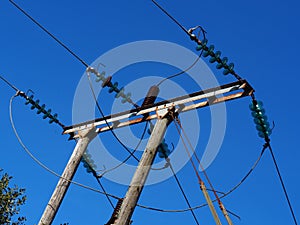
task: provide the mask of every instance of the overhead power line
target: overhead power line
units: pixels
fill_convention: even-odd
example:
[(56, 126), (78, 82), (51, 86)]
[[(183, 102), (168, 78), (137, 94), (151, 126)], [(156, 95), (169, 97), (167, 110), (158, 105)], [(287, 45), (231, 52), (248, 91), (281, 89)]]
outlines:
[(289, 197), (288, 192), (285, 186), (285, 184), (282, 177), (280, 170), (272, 148), (270, 144), (271, 143), (268, 143), (268, 147), (270, 151), (274, 165), (275, 165), (276, 171), (280, 181), (281, 186), (284, 192), (285, 197), (289, 207), (289, 209), (291, 213), (294, 223), (296, 225), (298, 224), (297, 221), (292, 205)]
[(17, 91), (19, 91), (16, 87), (1, 75), (0, 74), (0, 79), (1, 79), (10, 87), (14, 90)]
[(46, 33), (62, 47), (66, 50), (80, 62), (86, 67), (90, 66), (81, 58), (75, 53), (65, 44), (49, 31), (42, 25), (30, 15), (23, 9), (17, 4), (14, 1), (10, 0), (8, 1), (11, 3), (21, 12), (35, 24)]

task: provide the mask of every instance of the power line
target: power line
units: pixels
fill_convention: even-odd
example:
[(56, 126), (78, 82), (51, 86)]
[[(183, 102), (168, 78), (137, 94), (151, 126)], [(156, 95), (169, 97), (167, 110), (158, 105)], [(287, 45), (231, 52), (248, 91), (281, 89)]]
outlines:
[[(13, 112), (12, 103), (14, 98), (18, 96), (14, 95), (10, 100), (9, 108), (10, 120), (11, 125), (15, 135), (18, 141), (27, 154), (29, 155), (31, 159), (48, 172), (57, 177), (60, 178), (66, 179), (60, 176), (59, 174), (52, 170), (35, 157), (23, 142), (18, 133), (15, 126), (13, 118), (13, 115), (12, 110)], [(202, 208), (208, 205), (205, 203), (203, 204), (198, 206), (192, 207), (190, 207), (186, 209), (179, 209), (175, 210), (167, 209), (162, 209), (154, 207), (146, 206), (141, 204), (137, 204), (138, 207), (153, 211), (155, 211), (165, 213), (181, 213), (185, 212)], [(242, 178), (240, 182), (227, 192), (219, 198), (223, 198), (227, 196), (233, 192), (245, 182), (246, 180), (254, 170), (260, 161), (266, 147), (264, 147), (260, 154), (258, 158), (247, 174)], [(123, 198), (121, 198), (115, 195), (105, 192), (99, 190), (83, 184), (75, 181), (69, 180), (66, 180), (69, 182), (73, 184), (88, 190), (104, 195), (106, 195), (115, 199), (119, 200)], [(212, 201), (215, 203), (216, 199)]]
[[(221, 211), (226, 219), (229, 225), (232, 225), (232, 222), (224, 205), (222, 202), (213, 186), (213, 185), (206, 171), (202, 165), (202, 164), (196, 152), (196, 151), (192, 145), (192, 144), (185, 131), (178, 117), (175, 120), (176, 127), (178, 131), (179, 135), (181, 135), (179, 130), (178, 127), (179, 126), (183, 133), (191, 149), (194, 153), (196, 159), (201, 168), (201, 169), (205, 176), (208, 183), (219, 205), (219, 207)], [(235, 215), (234, 213), (233, 215)], [(187, 150), (188, 152), (188, 149)]]
[(169, 158), (166, 158), (167, 163), (168, 163), (173, 175), (178, 186), (187, 204), (191, 210), (190, 211), (194, 219), (196, 224), (199, 225), (199, 222), (194, 212), (195, 211), (190, 208), (192, 208), (190, 203), (179, 180), (174, 170)]
[(61, 46), (66, 50), (80, 62), (86, 67), (90, 66), (81, 58), (76, 54), (65, 44), (49, 31), (42, 25), (36, 20), (31, 16), (23, 9), (13, 1), (11, 0), (8, 1), (11, 3), (21, 12), (35, 24), (46, 33)]
[(270, 144), (271, 143), (268, 143), (268, 147), (270, 151), (274, 165), (275, 165), (276, 171), (280, 181), (282, 189), (283, 189), (285, 197), (287, 201), (289, 208), (290, 212), (291, 212), (294, 223), (296, 225), (298, 224), (297, 221), (291, 202), (289, 198), (289, 196), (284, 182), (276, 159), (272, 148)]
[[(100, 106), (99, 101), (98, 103), (97, 98), (93, 87), (92, 84), (90, 77), (91, 76), (88, 76), (89, 84), (90, 88), (92, 92), (93, 98), (96, 104), (97, 108), (99, 111), (101, 115), (105, 120), (106, 125), (109, 127), (111, 126), (109, 125), (107, 119), (106, 121), (104, 113)], [(118, 137), (113, 130), (114, 129), (109, 129), (112, 134), (119, 143), (138, 163), (139, 161), (139, 160), (128, 148)]]
[(0, 79), (1, 79), (10, 87), (11, 87), (13, 90), (18, 91), (20, 90), (18, 89), (11, 83), (1, 75), (0, 74)]
[(34, 95), (28, 96), (22, 91), (21, 91), (14, 85), (2, 76), (0, 74), (0, 79), (4, 81), (7, 85), (17, 92), (16, 96), (17, 95), (22, 97), (25, 99), (26, 99), (25, 105), (26, 105), (30, 104), (32, 110), (37, 109), (37, 114), (43, 114), (43, 119), (49, 119), (49, 124), (54, 123), (58, 124), (61, 128), (62, 128), (66, 127), (58, 120), (58, 114), (56, 113), (52, 114), (52, 110), (50, 109), (46, 110), (46, 105), (44, 104), (40, 105), (40, 100), (33, 100)]
[(284, 192), (285, 197), (287, 202), (295, 225), (297, 225), (297, 222), (292, 205), (290, 201), (288, 193), (286, 188), (281, 174), (272, 148), (270, 143), (271, 141), (269, 136), (273, 133), (272, 132), (273, 128), (270, 128), (270, 123), (269, 125), (267, 117), (265, 114), (265, 110), (261, 101), (257, 101), (256, 96), (255, 98), (254, 92), (251, 96), (252, 100), (252, 103), (250, 104), (250, 108), (252, 112), (252, 116), (254, 117), (254, 121), (256, 125), (256, 129), (258, 130), (258, 135), (265, 140), (266, 144), (266, 147), (268, 147), (272, 157), (273, 162), (275, 166), (277, 174), (279, 178), (281, 186)]
[(177, 20), (169, 13), (159, 4), (154, 0), (150, 0), (163, 12), (172, 20), (187, 34), (190, 36), (190, 34), (186, 28)]
[[(102, 177), (106, 174), (110, 172), (115, 170), (125, 164), (132, 156), (130, 153), (122, 162), (115, 166), (109, 169), (105, 169), (104, 172), (99, 175), (96, 176), (100, 178)], [(144, 128), (143, 132), (135, 148), (132, 152), (133, 155), (138, 149), (142, 141), (143, 140), (147, 130), (147, 128), (149, 121), (147, 121)]]
[(99, 193), (103, 195), (106, 195), (118, 200), (122, 198), (120, 198), (116, 196), (99, 190), (75, 181), (69, 180), (63, 177), (48, 167), (44, 164), (38, 159), (34, 156), (32, 152), (28, 149), (20, 137), (15, 126), (13, 118), (13, 110), (12, 105), (14, 98), (18, 96), (19, 95), (15, 95), (11, 97), (9, 106), (10, 122), (14, 133), (19, 143), (32, 160), (48, 172), (57, 177), (60, 178), (64, 179), (69, 182), (73, 184), (81, 187), (85, 189)]
[[(200, 59), (203, 53), (203, 49), (199, 54), (195, 61), (188, 67), (184, 70), (183, 70), (178, 73), (172, 74), (174, 75), (169, 75), (169, 76), (161, 80), (157, 85), (158, 86), (159, 86), (164, 82), (167, 80), (174, 78), (183, 74), (187, 72), (195, 66), (196, 64)], [(204, 34), (206, 33), (204, 29), (200, 26), (199, 26), (205, 40), (206, 35)]]
[[(53, 39), (61, 46), (65, 49), (73, 56), (78, 60), (87, 68), (90, 66), (81, 58), (76, 54), (67, 46), (54, 35), (43, 26), (18, 5), (13, 1), (11, 0), (8, 1), (12, 3), (12, 4), (28, 18), (46, 33)], [(112, 130), (111, 131), (111, 132), (116, 139), (129, 154), (138, 161), (139, 161), (137, 157), (135, 157), (131, 151), (126, 147)], [(98, 109), (100, 113), (103, 117), (105, 116), (98, 102), (94, 92), (91, 85), (90, 86), (92, 90), (94, 99), (96, 100), (96, 104)], [(107, 120), (105, 120), (106, 123), (109, 127)], [(91, 83), (90, 79), (89, 77), (89, 80)]]
[[(221, 222), (219, 218), (215, 208), (211, 199), (208, 193), (205, 185), (202, 179), (201, 178), (199, 173), (197, 169), (187, 146), (180, 132), (179, 126), (179, 122), (178, 122), (176, 117), (174, 115), (173, 118), (175, 121), (175, 126), (180, 137), (184, 145), (184, 147), (189, 158), (189, 160), (192, 165), (194, 171), (198, 180), (199, 185), (202, 192), (206, 200), (213, 217), (217, 225), (221, 225)], [(190, 149), (193, 150), (193, 149), (194, 148)]]

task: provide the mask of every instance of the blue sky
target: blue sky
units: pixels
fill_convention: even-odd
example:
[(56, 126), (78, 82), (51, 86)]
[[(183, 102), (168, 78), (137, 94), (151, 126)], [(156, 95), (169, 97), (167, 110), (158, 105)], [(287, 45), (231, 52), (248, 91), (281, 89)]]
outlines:
[[(236, 70), (240, 75), (249, 81), (256, 91), (256, 96), (264, 102), (270, 121), (275, 121), (276, 126), (271, 137), (273, 147), (296, 214), (300, 216), (299, 175), (300, 166), (298, 160), (300, 156), (298, 144), (299, 108), (298, 92), (299, 70), (298, 55), (300, 34), (299, 29), (299, 2), (295, 0), (279, 1), (217, 1), (201, 2), (193, 0), (183, 1), (160, 1), (186, 28), (201, 25), (206, 29), (209, 42), (213, 44), (234, 62)], [(141, 40), (162, 40), (176, 43), (195, 52), (195, 44), (171, 21), (148, 0), (117, 1), (20, 1), (16, 2), (53, 33), (89, 64), (102, 54), (120, 45)], [(74, 94), (78, 83), (85, 71), (84, 67), (18, 11), (7, 1), (1, 1), (0, 6), (0, 56), (1, 60), (0, 73), (20, 89), (26, 91), (30, 89), (34, 91), (35, 97), (59, 114), (60, 121), (69, 126), (72, 122), (72, 106)], [(220, 152), (208, 171), (216, 189), (225, 192), (237, 183), (248, 171), (260, 153), (264, 141), (258, 137), (248, 107), (251, 98), (244, 98), (227, 104), (227, 124), (225, 138)], [(10, 98), (15, 92), (1, 82), (1, 152), (0, 167), (12, 175), (16, 184), (27, 189), (28, 202), (21, 210), (28, 220), (27, 224), (37, 224), (58, 179), (44, 170), (31, 160), (18, 143), (10, 126), (8, 108)], [(227, 208), (241, 217), (241, 221), (233, 218), (234, 224), (292, 224), (293, 222), (268, 151), (257, 168), (240, 188), (223, 200)], [(24, 142), (39, 159), (56, 172), (61, 173), (74, 147), (74, 142), (67, 142), (67, 136), (62, 136), (60, 126), (50, 125), (26, 105), (23, 99), (17, 99), (14, 104), (14, 115), (17, 128)], [(53, 224), (68, 222), (72, 224), (105, 224), (113, 211), (104, 197), (96, 193), (71, 185)], [(173, 178), (171, 178), (161, 183), (146, 187), (139, 202), (150, 206), (170, 209), (187, 207)], [(149, 211), (137, 208), (133, 216), (134, 224), (194, 224), (190, 213), (169, 214)], [(164, 77), (175, 69), (160, 65), (142, 64), (119, 71), (115, 80), (124, 85), (136, 79), (154, 74)], [(177, 173), (193, 206), (204, 202), (191, 167), (187, 165)], [(74, 180), (99, 189), (93, 177), (80, 165)], [(201, 120), (201, 141), (197, 147), (200, 155), (207, 139), (206, 125), (207, 110), (197, 110)], [(123, 197), (126, 191), (126, 186), (103, 179), (103, 183), (108, 192)], [(104, 142), (117, 152), (116, 157), (123, 158), (127, 154), (108, 132), (103, 135)], [(200, 224), (213, 224), (213, 220), (207, 207), (196, 211)], [(197, 87), (186, 76), (174, 79), (188, 92), (198, 91)], [(114, 96), (107, 96), (99, 99), (107, 115)], [(224, 77), (219, 71), (213, 70), (221, 84), (235, 81), (231, 76)], [(179, 140), (173, 125), (166, 137), (171, 143)], [(141, 127), (130, 128), (139, 135)]]

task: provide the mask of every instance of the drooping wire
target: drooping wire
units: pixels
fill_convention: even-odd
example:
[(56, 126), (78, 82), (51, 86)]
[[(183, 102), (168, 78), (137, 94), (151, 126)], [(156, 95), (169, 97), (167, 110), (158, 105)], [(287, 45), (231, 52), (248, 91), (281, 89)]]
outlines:
[[(100, 178), (104, 176), (106, 174), (115, 170), (125, 164), (132, 156), (131, 154), (127, 156), (122, 162), (115, 166), (109, 169), (105, 169), (104, 172), (99, 175), (96, 176), (99, 178)], [(132, 152), (133, 155), (138, 149), (143, 140), (147, 130), (147, 128), (149, 121), (147, 121), (144, 128), (141, 136), (135, 148)]]
[[(88, 73), (87, 75), (88, 75), (89, 86), (91, 90), (93, 98), (96, 104), (97, 108), (101, 115), (105, 120), (106, 125), (109, 127), (110, 127), (107, 120), (106, 121), (105, 116), (103, 110), (102, 110), (100, 105), (97, 99), (94, 89), (92, 85), (92, 82), (90, 77)], [(109, 129), (112, 134), (119, 143), (130, 155), (131, 156), (138, 162), (139, 162), (139, 159), (134, 155), (132, 151), (130, 151), (126, 145), (120, 140), (113, 130), (114, 129)]]
[[(71, 54), (77, 59), (84, 65), (88, 68), (88, 64), (86, 63), (80, 58), (64, 44), (47, 30), (36, 21), (28, 14), (23, 10), (15, 3), (11, 0), (8, 0), (15, 6), (30, 19), (43, 30), (49, 35), (58, 43), (63, 47)], [(190, 36), (191, 36), (187, 30), (177, 21), (169, 14), (162, 8), (153, 0), (152, 1), (163, 11), (175, 22)], [(284, 188), (287, 199), (289, 203), (290, 208), (293, 215), (293, 217), (296, 224), (296, 221), (289, 199), (288, 200), (286, 189)], [(17, 90), (14, 86), (10, 86), (15, 90)], [(3, 80), (2, 77), (1, 79)], [(5, 79), (4, 81), (6, 82)], [(59, 176), (58, 173), (57, 175)], [(73, 181), (72, 183), (74, 183)], [(119, 199), (118, 197), (117, 199)]]
[[(2, 76), (0, 74), (0, 79), (1, 79), (9, 86), (14, 90), (16, 91), (16, 93), (10, 100), (9, 110), (10, 114), (10, 119), (11, 125), (16, 136), (19, 142), (28, 155), (39, 165), (46, 170), (51, 173), (61, 178), (63, 178), (61, 176), (52, 170), (50, 169), (37, 159), (28, 149), (24, 144), (21, 139), (16, 129), (13, 121), (12, 108), (12, 102), (15, 97), (19, 96), (27, 98), (26, 94), (23, 92), (22, 92), (6, 79)], [(101, 188), (104, 195), (106, 195), (107, 198), (110, 204), (114, 207), (109, 197), (109, 193), (108, 195), (104, 188), (104, 187), (99, 179), (95, 175), (95, 171), (91, 168), (93, 172), (93, 175), (96, 177), (97, 181)], [(61, 124), (58, 120), (58, 124), (62, 127), (65, 125)]]
[[(67, 46), (55, 36), (50, 32), (43, 26), (31, 16), (24, 10), (12, 0), (9, 0), (13, 5), (40, 28), (45, 32), (60, 45), (65, 49), (73, 56), (78, 60), (87, 68), (89, 68), (89, 65), (81, 58), (76, 54)], [(125, 144), (121, 142), (121, 141), (113, 131), (111, 129), (111, 131), (113, 135), (116, 139), (131, 156), (138, 161), (139, 161), (131, 152), (125, 145)], [(96, 99), (96, 104), (99, 111), (102, 116), (104, 117), (104, 114), (98, 102), (94, 92), (93, 89), (92, 90), (94, 99)], [(109, 127), (107, 120), (105, 120), (106, 123)], [(90, 85), (91, 89), (93, 87)], [(90, 79), (89, 77), (89, 80), (91, 83)]]
[(10, 0), (8, 1), (11, 3), (21, 12), (35, 24), (46, 33), (61, 46), (66, 50), (80, 62), (86, 67), (90, 66), (81, 58), (76, 54), (66, 45), (49, 31), (42, 25), (36, 20), (31, 16), (23, 9), (17, 4), (14, 1)]
[(20, 96), (25, 99), (26, 99), (26, 101), (25, 105), (31, 104), (31, 109), (37, 109), (37, 114), (44, 114), (43, 119), (45, 119), (49, 118), (49, 124), (50, 124), (54, 123), (59, 125), (62, 128), (66, 127), (61, 123), (57, 117), (58, 117), (58, 114), (56, 113), (52, 114), (52, 110), (50, 109), (46, 110), (46, 105), (44, 104), (40, 105), (40, 100), (33, 100), (34, 95), (28, 96), (27, 94), (29, 91), (26, 93), (25, 93), (22, 91), (21, 91), (14, 85), (2, 76), (0, 74), (0, 79), (2, 80), (10, 87), (15, 91), (16, 91), (18, 96)]
[[(222, 58), (224, 59), (219, 58), (219, 57), (221, 53), (216, 54), (213, 52), (214, 48), (213, 44), (209, 47), (207, 47), (207, 38), (202, 41), (201, 41), (197, 38), (195, 34), (193, 34), (194, 30), (198, 28), (199, 26), (192, 28), (188, 30), (181, 24), (169, 13), (160, 5), (154, 0), (151, 1), (165, 14), (173, 21), (189, 36), (191, 40), (196, 42), (199, 46), (195, 49), (204, 51), (203, 57), (212, 56), (214, 57), (213, 61), (214, 62), (210, 61), (211, 63), (216, 62), (218, 62), (217, 68), (219, 69), (224, 68), (223, 74), (226, 75), (231, 74), (238, 80), (242, 80), (242, 78), (233, 70), (234, 66), (234, 64), (233, 63), (227, 64), (228, 58), (226, 57)], [(219, 55), (218, 56), (218, 57), (215, 56)]]
[[(88, 65), (85, 61), (76, 54), (65, 44), (49, 31), (42, 25), (36, 20), (31, 16), (23, 9), (13, 1), (11, 0), (9, 0), (12, 4), (28, 18), (41, 29), (53, 39), (61, 46), (66, 50), (79, 61), (84, 65), (87, 70), (89, 70), (97, 76), (100, 75), (101, 77), (101, 74), (93, 68)], [(112, 91), (117, 92), (117, 96), (122, 97), (125, 104), (125, 102), (127, 102), (131, 104), (135, 107), (137, 108), (139, 106), (133, 102), (130, 97), (131, 95), (131, 93), (127, 93), (127, 94), (124, 93), (124, 89), (118, 89), (115, 85), (117, 82), (114, 84), (109, 80), (108, 84), (107, 84), (111, 89)]]
[[(167, 77), (161, 80), (157, 85), (158, 86), (159, 86), (167, 80), (169, 80), (176, 77), (184, 74), (193, 68), (198, 62), (202, 56), (203, 52), (203, 49), (199, 54), (195, 61), (188, 67), (186, 69), (172, 75), (170, 75)], [(206, 31), (200, 26), (199, 27), (201, 32), (202, 32), (204, 40), (205, 38), (206, 40), (206, 33), (205, 35)]]
[(81, 187), (88, 190), (99, 193), (103, 195), (106, 195), (118, 200), (122, 198), (120, 198), (112, 194), (107, 193), (83, 184), (78, 182), (67, 179), (63, 177), (59, 174), (54, 171), (41, 162), (40, 160), (36, 158), (33, 154), (26, 146), (19, 135), (15, 126), (14, 120), (13, 117), (13, 110), (12, 106), (13, 100), (18, 96), (16, 95), (15, 95), (11, 97), (9, 106), (9, 110), (10, 122), (14, 133), (19, 143), (32, 160), (48, 172), (57, 177), (65, 180), (68, 181), (68, 182)]
[[(10, 121), (14, 132), (20, 144), (30, 157), (39, 165), (47, 171), (56, 176), (60, 178), (65, 179), (55, 172), (47, 167), (36, 158), (34, 156), (28, 149), (22, 141), (18, 134), (13, 121), (12, 112), (12, 100), (15, 96), (11, 99), (9, 108), (10, 114)], [(232, 193), (242, 185), (251, 174), (254, 170), (260, 161), (266, 148), (266, 146), (265, 145), (259, 156), (251, 168), (247, 173), (241, 180), (241, 181), (227, 192), (220, 197), (221, 198), (222, 198), (226, 197)], [(161, 209), (147, 206), (139, 204), (137, 205), (138, 207), (154, 211), (166, 213), (180, 213), (198, 209), (199, 209), (208, 205), (204, 203), (204, 204), (190, 208), (177, 210)], [(69, 180), (69, 182), (86, 189), (105, 195), (107, 194), (111, 197), (115, 199), (121, 199), (121, 198), (111, 194), (105, 193), (93, 188), (71, 180)], [(15, 86), (4, 78), (5, 77), (0, 76), (0, 78), (14, 90), (19, 91)], [(213, 202), (217, 201), (215, 199)]]
[[(222, 196), (220, 196), (220, 199), (224, 198), (231, 194), (232, 193), (242, 185), (252, 173), (255, 169), (259, 163), (267, 147), (266, 143), (263, 147), (259, 156), (250, 169), (246, 174), (240, 181), (240, 182), (235, 185), (235, 186), (225, 193), (222, 193)], [(192, 209), (194, 210), (202, 208), (207, 206), (207, 202), (203, 204), (198, 206), (196, 206), (192, 208), (176, 210), (172, 210), (160, 209), (151, 207), (143, 206), (139, 205), (139, 207), (150, 210), (166, 213), (179, 213), (186, 212)], [(218, 200), (216, 199), (212, 201), (215, 202)]]
[[(14, 95), (10, 100), (9, 110), (10, 118), (10, 122), (14, 133), (18, 141), (27, 154), (29, 155), (31, 159), (48, 172), (57, 177), (65, 180), (75, 185), (94, 192), (95, 192), (118, 200), (123, 199), (119, 197), (110, 193), (101, 191), (97, 189), (91, 187), (75, 181), (66, 179), (59, 174), (52, 170), (36, 158), (26, 146), (23, 142), (19, 135), (17, 131), (14, 123), (12, 109), (13, 111), (12, 105), (13, 99), (18, 96)], [(168, 209), (161, 209), (159, 208), (146, 206), (141, 204), (137, 204), (138, 207), (149, 210), (164, 213), (182, 213), (193, 210), (199, 209), (207, 206), (206, 202), (203, 204), (198, 206), (192, 207), (185, 209), (172, 210)], [(221, 196), (220, 198), (223, 198), (229, 195), (242, 185), (254, 170), (260, 161), (260, 160), (266, 148), (265, 146), (264, 148), (256, 161), (249, 171), (241, 180), (241, 181), (230, 190)], [(213, 200), (214, 202), (217, 200)]]

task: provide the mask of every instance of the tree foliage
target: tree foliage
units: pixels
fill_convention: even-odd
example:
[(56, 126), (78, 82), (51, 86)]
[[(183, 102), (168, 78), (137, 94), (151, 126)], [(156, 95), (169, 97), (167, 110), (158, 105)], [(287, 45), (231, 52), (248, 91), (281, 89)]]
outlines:
[(3, 225), (23, 225), (26, 220), (26, 218), (22, 216), (18, 216), (20, 212), (20, 206), (24, 205), (26, 200), (25, 189), (21, 188), (17, 188), (19, 187), (15, 185), (14, 186), (10, 186), (10, 181), (13, 178), (6, 173), (2, 174), (2, 170), (0, 168), (0, 224)]

